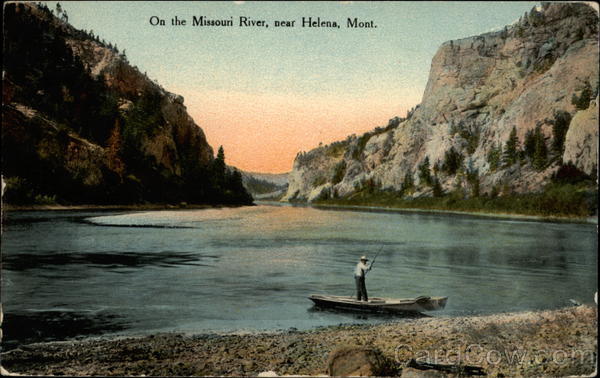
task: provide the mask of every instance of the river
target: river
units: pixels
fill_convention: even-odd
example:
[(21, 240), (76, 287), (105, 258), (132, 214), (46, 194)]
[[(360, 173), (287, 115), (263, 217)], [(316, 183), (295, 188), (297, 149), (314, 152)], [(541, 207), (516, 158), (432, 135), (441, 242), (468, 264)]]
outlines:
[(5, 316), (3, 350), (25, 343), (105, 335), (135, 335), (153, 332), (239, 332), (295, 328), (305, 329), (342, 323), (374, 323), (392, 319), (388, 317), (317, 310), (307, 298), (310, 293), (354, 294), (353, 268), (362, 254), (372, 257), (381, 251), (366, 281), (370, 296), (386, 297), (449, 296), (447, 308), (427, 315), (449, 316), (557, 308), (569, 305), (571, 299), (590, 304), (597, 287), (597, 241), (595, 225), (530, 221), (428, 213), (361, 212), (270, 204), (237, 208), (133, 212), (83, 211), (5, 212), (2, 242), (2, 302)]

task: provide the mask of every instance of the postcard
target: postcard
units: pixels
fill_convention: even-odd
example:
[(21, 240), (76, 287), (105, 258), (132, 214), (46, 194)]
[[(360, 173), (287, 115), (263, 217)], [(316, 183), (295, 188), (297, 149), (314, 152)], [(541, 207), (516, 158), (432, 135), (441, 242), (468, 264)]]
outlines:
[(117, 1), (13, 2), (4, 3), (2, 162), (2, 374), (50, 375), (217, 376), (312, 376), (593, 375), (597, 367), (598, 67), (598, 5), (584, 2), (394, 2)]

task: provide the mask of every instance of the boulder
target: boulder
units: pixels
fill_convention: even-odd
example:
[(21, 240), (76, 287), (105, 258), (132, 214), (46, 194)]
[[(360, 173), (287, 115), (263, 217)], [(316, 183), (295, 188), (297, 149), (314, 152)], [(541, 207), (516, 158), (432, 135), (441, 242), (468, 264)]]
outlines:
[(394, 374), (394, 364), (377, 349), (363, 346), (353, 346), (348, 345), (341, 346), (333, 350), (330, 354), (327, 361), (327, 371), (330, 376), (389, 376)]

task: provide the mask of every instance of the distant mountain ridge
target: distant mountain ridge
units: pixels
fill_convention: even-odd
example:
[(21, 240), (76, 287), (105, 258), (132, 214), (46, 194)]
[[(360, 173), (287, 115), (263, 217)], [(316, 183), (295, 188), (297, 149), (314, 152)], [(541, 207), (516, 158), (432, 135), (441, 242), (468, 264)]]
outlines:
[(282, 186), (288, 184), (289, 172), (276, 174), (274, 173), (265, 173), (255, 172), (243, 171), (242, 174), (254, 177), (254, 178), (264, 180), (272, 183), (276, 185)]
[(247, 172), (243, 171), (242, 174), (244, 186), (256, 199), (273, 198), (279, 198), (287, 191), (288, 181), (288, 173), (277, 174), (267, 173)]
[(498, 31), (444, 43), (433, 58), (429, 77), (421, 103), (404, 117), (396, 117), (385, 126), (364, 134), (298, 154), (289, 177), (289, 187), (284, 199), (290, 201), (310, 201), (352, 197), (358, 193), (378, 191), (393, 193), (407, 199), (436, 196), (451, 192), (469, 196), (540, 192), (556, 175), (561, 176), (564, 172), (589, 177), (597, 177), (598, 143), (598, 13), (584, 3), (542, 3), (542, 7), (532, 9), (517, 22)]
[(78, 30), (68, 24), (66, 14), (57, 7), (56, 16), (44, 4), (24, 3), (11, 3), (4, 6), (4, 48), (2, 144), (2, 173), (8, 184), (5, 200), (16, 203), (57, 202), (66, 204), (87, 203), (170, 203), (175, 202), (249, 204), (253, 200), (243, 187), (241, 175), (237, 170), (227, 169), (222, 151), (216, 157), (203, 132), (188, 114), (182, 97), (167, 91), (128, 62), (125, 52), (89, 32)]

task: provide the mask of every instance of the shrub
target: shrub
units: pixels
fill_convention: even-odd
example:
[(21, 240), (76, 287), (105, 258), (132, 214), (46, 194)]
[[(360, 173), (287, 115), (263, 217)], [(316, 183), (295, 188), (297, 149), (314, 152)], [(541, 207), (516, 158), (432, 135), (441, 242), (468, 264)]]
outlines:
[(46, 195), (38, 194), (37, 196), (36, 194), (34, 201), (36, 204), (45, 205), (49, 205), (56, 204), (56, 195)]
[(367, 143), (371, 137), (372, 136), (370, 133), (366, 133), (359, 137), (355, 147), (352, 153), (352, 155), (353, 159), (358, 160), (361, 158), (362, 154)]
[(327, 150), (326, 151), (327, 156), (337, 158), (343, 155), (347, 147), (348, 143), (347, 141), (337, 141), (339, 142), (334, 142), (329, 145)]
[(578, 169), (573, 163), (569, 162), (566, 164), (561, 165), (559, 169), (552, 175), (552, 182), (556, 183), (565, 184), (575, 184), (589, 180), (592, 178), (584, 172)]
[(313, 181), (312, 186), (316, 187), (319, 186), (323, 185), (323, 184), (327, 183), (327, 179), (323, 176), (318, 176), (320, 177), (316, 177)]

